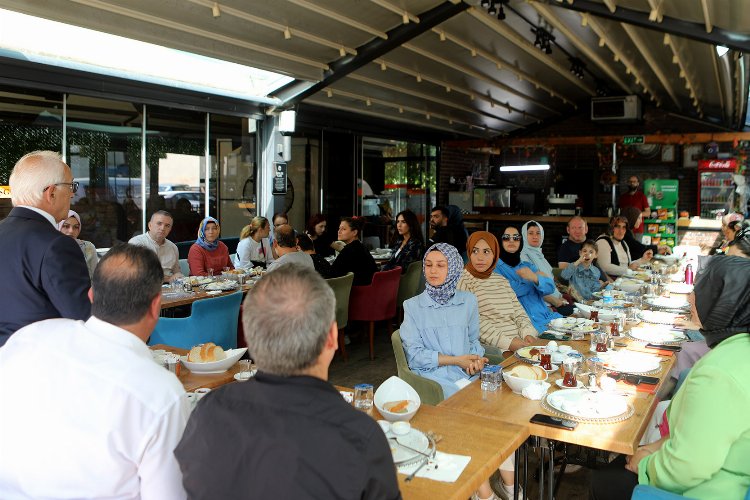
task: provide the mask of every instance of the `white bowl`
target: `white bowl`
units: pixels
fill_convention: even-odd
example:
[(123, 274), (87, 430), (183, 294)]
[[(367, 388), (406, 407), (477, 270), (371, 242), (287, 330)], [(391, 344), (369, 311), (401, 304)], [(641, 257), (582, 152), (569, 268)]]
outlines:
[(522, 390), (526, 387), (532, 385), (536, 385), (546, 381), (548, 376), (546, 372), (544, 378), (539, 380), (535, 380), (522, 378), (511, 375), (509, 372), (503, 371), (503, 378), (508, 385), (514, 393), (521, 394)]
[(242, 356), (246, 352), (247, 348), (244, 348), (225, 350), (226, 358), (218, 361), (201, 363), (188, 361), (186, 356), (181, 356), (180, 359), (181, 363), (192, 372), (197, 373), (212, 374), (225, 372), (237, 362)]
[[(396, 376), (392, 376), (379, 386), (374, 395), (374, 404), (384, 419), (390, 422), (405, 421), (409, 421), (416, 413), (421, 405), (421, 399), (417, 391), (404, 381)], [(409, 400), (410, 402), (407, 407), (407, 412), (403, 413), (393, 413), (384, 409), (383, 405), (389, 402), (401, 400)]]
[(634, 293), (639, 292), (643, 284), (644, 283), (632, 280), (623, 280), (617, 285), (619, 289), (625, 292), (630, 293)]

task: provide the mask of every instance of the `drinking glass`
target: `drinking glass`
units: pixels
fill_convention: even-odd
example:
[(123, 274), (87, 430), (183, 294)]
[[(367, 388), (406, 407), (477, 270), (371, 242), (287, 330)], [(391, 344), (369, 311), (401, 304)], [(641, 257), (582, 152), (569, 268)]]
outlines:
[(596, 332), (592, 332), (591, 337), (590, 347), (591, 351), (598, 352), (607, 352), (607, 335), (606, 331), (598, 331)]
[(540, 365), (543, 369), (548, 370), (552, 370), (551, 355), (551, 351), (543, 347), (540, 351)]
[(214, 275), (214, 271), (213, 268), (209, 268), (205, 271), (207, 271), (207, 275), (209, 276), (213, 276)]
[(373, 404), (373, 386), (370, 384), (359, 384), (354, 387), (354, 404), (355, 408), (362, 410), (368, 410), (372, 408)]
[(564, 376), (562, 384), (566, 387), (577, 387), (577, 381), (576, 377), (579, 367), (579, 361), (573, 358), (568, 357), (564, 360), (563, 364)]
[(498, 390), (499, 386), (499, 366), (487, 364), (483, 368), (480, 374), (481, 382), (481, 390), (486, 391), (494, 392)]

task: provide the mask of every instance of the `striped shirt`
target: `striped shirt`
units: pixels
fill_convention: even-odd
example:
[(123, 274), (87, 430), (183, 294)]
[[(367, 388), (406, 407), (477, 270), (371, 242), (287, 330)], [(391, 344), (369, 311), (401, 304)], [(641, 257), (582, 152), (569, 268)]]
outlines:
[(464, 269), (458, 283), (457, 288), (473, 293), (477, 297), (480, 319), (480, 342), (485, 345), (494, 346), (504, 351), (509, 350), (510, 344), (514, 338), (523, 338), (530, 335), (536, 338), (537, 332), (515, 294), (507, 279), (496, 273), (492, 273), (489, 278), (485, 279), (476, 278)]

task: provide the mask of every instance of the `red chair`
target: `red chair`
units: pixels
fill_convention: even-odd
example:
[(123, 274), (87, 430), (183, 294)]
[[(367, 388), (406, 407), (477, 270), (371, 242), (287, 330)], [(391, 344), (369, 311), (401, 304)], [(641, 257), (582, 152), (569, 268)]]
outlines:
[(397, 267), (391, 270), (375, 273), (371, 284), (366, 286), (352, 286), (349, 303), (349, 321), (369, 321), (370, 359), (374, 359), (374, 330), (375, 322), (387, 320), (389, 337), (392, 332), (392, 319), (396, 314), (397, 295), (401, 276), (401, 268)]

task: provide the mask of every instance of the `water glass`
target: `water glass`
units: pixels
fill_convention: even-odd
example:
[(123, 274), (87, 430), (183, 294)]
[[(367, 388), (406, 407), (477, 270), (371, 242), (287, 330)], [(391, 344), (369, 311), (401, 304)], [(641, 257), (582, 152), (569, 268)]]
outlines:
[(355, 408), (366, 411), (371, 409), (373, 405), (373, 386), (370, 384), (359, 384), (354, 386), (354, 404)]
[(205, 271), (207, 272), (207, 276), (212, 276), (214, 275), (214, 271), (213, 268), (209, 268)]
[(497, 391), (501, 384), (501, 371), (499, 366), (487, 364), (483, 368), (480, 374), (481, 388), (484, 391), (494, 392)]

